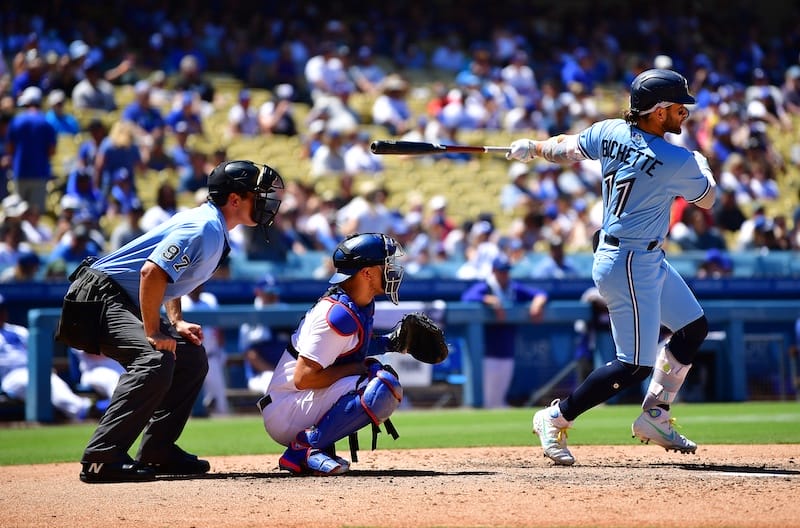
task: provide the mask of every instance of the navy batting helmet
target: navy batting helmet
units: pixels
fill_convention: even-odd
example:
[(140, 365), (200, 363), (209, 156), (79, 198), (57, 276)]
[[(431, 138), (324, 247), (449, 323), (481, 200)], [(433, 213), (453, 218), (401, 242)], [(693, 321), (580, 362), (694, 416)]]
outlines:
[(236, 193), (251, 192), (255, 193), (254, 207), (252, 213), (253, 221), (265, 228), (272, 224), (282, 201), (273, 194), (276, 190), (284, 188), (283, 180), (277, 171), (266, 165), (259, 166), (248, 160), (237, 160), (219, 163), (208, 176), (209, 199), (214, 203), (220, 206), (225, 204), (230, 193)]
[(339, 284), (354, 275), (363, 268), (379, 265), (384, 266), (384, 291), (394, 304), (398, 304), (398, 294), (399, 286), (403, 276), (403, 267), (396, 262), (396, 258), (404, 254), (402, 247), (398, 242), (391, 237), (380, 233), (362, 233), (352, 235), (339, 243), (332, 256), (333, 264), (337, 272), (328, 281), (332, 284)]
[(687, 79), (680, 74), (674, 71), (666, 69), (649, 69), (639, 74), (633, 81), (631, 85), (630, 100), (631, 110), (640, 113), (647, 112), (659, 103), (664, 102), (686, 104), (695, 104), (695, 98), (689, 94)]

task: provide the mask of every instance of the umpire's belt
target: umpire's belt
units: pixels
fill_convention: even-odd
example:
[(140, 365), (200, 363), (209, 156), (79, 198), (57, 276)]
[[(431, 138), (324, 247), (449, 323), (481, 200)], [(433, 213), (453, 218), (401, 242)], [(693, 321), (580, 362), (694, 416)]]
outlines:
[(602, 233), (603, 240), (606, 244), (623, 249), (635, 249), (651, 251), (661, 247), (661, 240), (642, 241), (627, 239), (622, 241), (618, 238), (612, 235)]
[(257, 405), (259, 411), (263, 412), (264, 408), (271, 403), (272, 403), (272, 399), (270, 395), (267, 394), (258, 400)]

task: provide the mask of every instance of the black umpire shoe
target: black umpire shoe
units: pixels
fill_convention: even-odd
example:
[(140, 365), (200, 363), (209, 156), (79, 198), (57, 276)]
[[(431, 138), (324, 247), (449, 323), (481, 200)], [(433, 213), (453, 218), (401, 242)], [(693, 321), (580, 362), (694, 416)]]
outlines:
[(177, 446), (173, 446), (172, 452), (168, 460), (161, 462), (141, 461), (140, 463), (145, 467), (153, 470), (156, 475), (173, 475), (177, 476), (184, 475), (201, 475), (207, 473), (210, 469), (210, 464), (207, 460), (199, 459), (196, 455), (185, 452)]
[(90, 462), (84, 461), (82, 464), (82, 469), (79, 476), (81, 481), (85, 483), (110, 483), (133, 482), (143, 482), (155, 480), (156, 473), (152, 468), (146, 467), (133, 461), (127, 462)]

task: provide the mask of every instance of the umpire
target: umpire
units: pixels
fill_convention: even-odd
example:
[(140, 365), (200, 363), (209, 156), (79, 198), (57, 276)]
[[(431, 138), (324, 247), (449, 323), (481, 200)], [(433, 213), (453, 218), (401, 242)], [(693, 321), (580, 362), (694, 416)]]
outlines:
[[(72, 282), (65, 297), (56, 339), (90, 353), (101, 353), (118, 361), (125, 369), (108, 407), (83, 454), (80, 480), (89, 483), (151, 481), (158, 475), (199, 475), (209, 471), (210, 463), (182, 450), (176, 443), (188, 419), (208, 369), (201, 327), (182, 318), (180, 298), (208, 280), (229, 251), (228, 232), (239, 225), (269, 227), (278, 211), (281, 202), (273, 192), (284, 187), (278, 172), (265, 165), (259, 166), (250, 161), (228, 161), (216, 166), (208, 176), (209, 202), (182, 212), (114, 252), (96, 260), (84, 261), (70, 278)], [(142, 439), (135, 461), (127, 454), (140, 433)], [(165, 307), (166, 320), (161, 315), (161, 305)]]

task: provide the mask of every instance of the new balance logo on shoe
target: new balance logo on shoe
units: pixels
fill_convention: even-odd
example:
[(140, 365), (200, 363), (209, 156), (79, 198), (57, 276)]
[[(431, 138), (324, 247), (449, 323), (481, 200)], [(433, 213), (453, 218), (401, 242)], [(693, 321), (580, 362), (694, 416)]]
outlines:
[(104, 465), (104, 463), (100, 462), (95, 462), (90, 464), (86, 471), (89, 473), (94, 473), (99, 474), (101, 471)]

